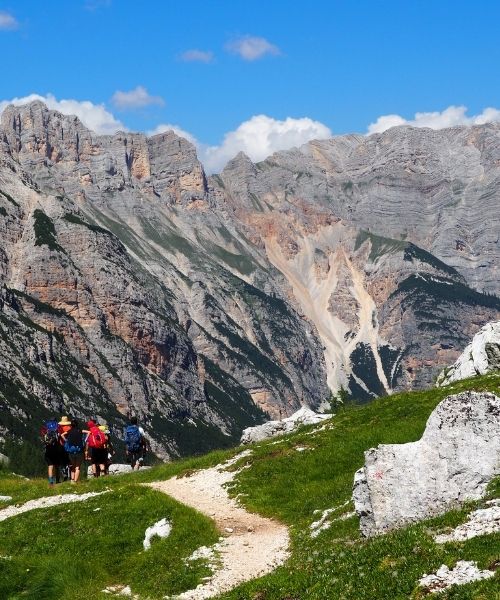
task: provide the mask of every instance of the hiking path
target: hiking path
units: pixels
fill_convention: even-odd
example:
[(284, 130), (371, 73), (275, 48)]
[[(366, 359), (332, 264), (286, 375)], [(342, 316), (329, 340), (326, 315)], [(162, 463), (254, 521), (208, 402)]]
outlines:
[[(234, 478), (237, 472), (227, 470), (242, 458), (249, 455), (252, 451), (247, 451), (226, 462), (215, 467), (197, 471), (188, 475), (146, 484), (154, 489), (162, 492), (212, 518), (222, 533), (219, 543), (213, 548), (219, 560), (212, 563), (215, 568), (213, 575), (196, 588), (180, 594), (177, 598), (184, 600), (203, 600), (213, 597), (229, 590), (240, 584), (268, 573), (284, 563), (288, 557), (289, 535), (287, 527), (278, 522), (247, 511), (234, 499), (229, 497), (226, 487)], [(212, 550), (203, 548), (192, 557), (203, 556), (213, 556)]]

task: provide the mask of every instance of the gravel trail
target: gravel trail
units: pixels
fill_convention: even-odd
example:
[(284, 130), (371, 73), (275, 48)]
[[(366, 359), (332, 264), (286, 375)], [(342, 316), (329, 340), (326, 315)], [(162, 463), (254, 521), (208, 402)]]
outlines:
[(220, 566), (210, 579), (201, 584), (195, 589), (183, 593), (176, 598), (184, 600), (203, 600), (230, 590), (239, 584), (269, 573), (288, 559), (289, 534), (287, 527), (273, 520), (248, 512), (229, 496), (224, 486), (232, 480), (237, 473), (226, 470), (241, 458), (252, 452), (247, 451), (216, 467), (198, 471), (188, 476), (155, 482), (147, 485), (166, 494), (214, 519), (225, 538), (215, 546), (220, 558)]

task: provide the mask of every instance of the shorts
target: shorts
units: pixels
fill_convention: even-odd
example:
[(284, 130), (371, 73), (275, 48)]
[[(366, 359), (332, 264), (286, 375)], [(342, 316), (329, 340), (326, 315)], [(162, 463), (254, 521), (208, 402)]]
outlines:
[(60, 452), (58, 446), (49, 446), (45, 448), (45, 453), (44, 457), (47, 465), (49, 466), (53, 465), (55, 466), (59, 466), (61, 457)]
[(83, 460), (83, 454), (82, 452), (80, 453), (72, 454), (68, 453), (68, 455), (71, 466), (76, 467), (74, 466), (79, 466), (82, 464)]
[(103, 448), (91, 448), (91, 463), (100, 465), (101, 464), (105, 465), (107, 463), (108, 457), (107, 453), (107, 449)]
[(59, 465), (63, 466), (71, 464), (70, 463), (69, 456), (68, 452), (63, 448), (65, 447), (60, 446), (59, 449)]
[(144, 452), (145, 451), (141, 450), (140, 451), (127, 453), (127, 462), (129, 462), (132, 466), (136, 464), (138, 462), (142, 464), (142, 463), (144, 459)]

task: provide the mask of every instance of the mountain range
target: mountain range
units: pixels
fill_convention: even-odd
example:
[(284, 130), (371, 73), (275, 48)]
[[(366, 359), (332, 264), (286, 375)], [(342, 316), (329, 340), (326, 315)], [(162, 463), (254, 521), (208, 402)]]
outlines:
[(334, 397), (363, 402), (394, 391), (428, 386), (443, 367), (452, 363), (472, 336), (487, 322), (500, 319), (498, 269), (500, 250), (500, 123), (438, 130), (400, 126), (379, 134), (335, 137), (276, 154), (257, 164), (240, 152), (218, 175), (207, 176), (192, 144), (170, 131), (152, 137), (124, 132), (99, 137), (74, 117), (49, 110), (39, 101), (21, 107), (7, 106), (0, 119), (0, 451), (17, 439), (33, 440), (41, 420), (55, 412), (104, 419), (119, 430), (129, 413), (137, 414), (151, 437), (154, 453), (165, 458), (233, 444), (245, 427), (292, 414), (303, 404), (320, 411)]

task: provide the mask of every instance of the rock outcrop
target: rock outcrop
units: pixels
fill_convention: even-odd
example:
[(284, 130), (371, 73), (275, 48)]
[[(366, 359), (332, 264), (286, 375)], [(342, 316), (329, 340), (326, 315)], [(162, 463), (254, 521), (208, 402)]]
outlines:
[(462, 585), (476, 581), (488, 579), (495, 576), (495, 571), (485, 570), (480, 570), (475, 562), (471, 561), (458, 561), (452, 570), (446, 565), (442, 565), (435, 574), (423, 575), (419, 582), (419, 586), (427, 593), (439, 593), (455, 585)]
[(449, 396), (441, 402), (429, 417), (424, 434), (419, 441), (405, 444), (382, 445), (365, 453), (365, 466), (356, 472), (353, 491), (355, 509), (360, 518), (360, 528), (363, 535), (370, 536), (385, 532), (399, 526), (444, 512), (463, 501), (477, 499), (482, 496), (490, 480), (500, 473), (500, 398), (490, 393), (465, 392), (454, 396)]
[(288, 434), (296, 430), (301, 426), (318, 424), (332, 417), (332, 414), (322, 414), (316, 413), (305, 406), (291, 416), (281, 420), (269, 421), (261, 425), (246, 428), (243, 432), (240, 442), (243, 444), (248, 444), (262, 441), (270, 438)]
[(442, 371), (437, 380), (437, 386), (445, 386), (455, 381), (478, 375), (482, 375), (491, 371), (500, 370), (500, 321), (486, 324), (474, 337), (471, 342), (452, 366), (446, 368)]

